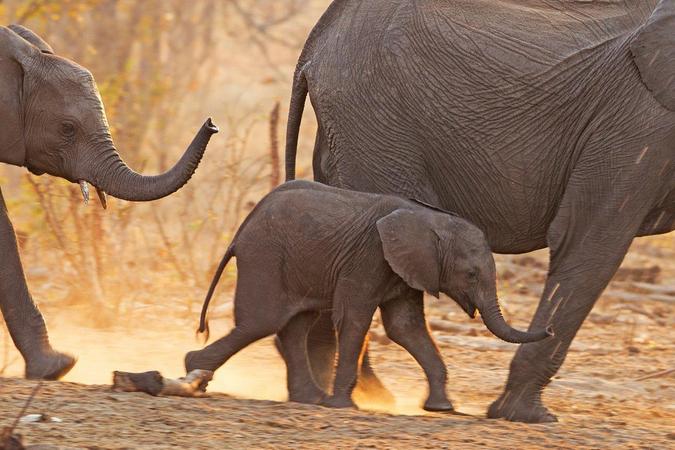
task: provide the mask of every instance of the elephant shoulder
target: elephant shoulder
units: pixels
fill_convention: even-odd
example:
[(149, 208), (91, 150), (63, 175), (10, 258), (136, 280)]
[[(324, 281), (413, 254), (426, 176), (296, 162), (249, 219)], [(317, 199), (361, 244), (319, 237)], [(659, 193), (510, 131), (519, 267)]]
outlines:
[(675, 0), (661, 0), (646, 24), (640, 29), (635, 39), (631, 44), (631, 51), (644, 83), (657, 100), (667, 109), (675, 112)]

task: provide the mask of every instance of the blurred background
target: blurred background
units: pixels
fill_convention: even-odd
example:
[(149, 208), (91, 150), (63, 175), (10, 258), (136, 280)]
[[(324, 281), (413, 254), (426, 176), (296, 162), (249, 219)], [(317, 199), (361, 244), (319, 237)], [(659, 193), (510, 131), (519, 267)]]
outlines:
[[(303, 0), (205, 0), (192, 2), (181, 0), (0, 0), (0, 24), (20, 23), (41, 35), (58, 53), (90, 69), (97, 81), (118, 150), (134, 169), (149, 174), (165, 171), (178, 159), (206, 117), (211, 116), (222, 132), (214, 137), (193, 180), (175, 195), (151, 204), (130, 203), (114, 199), (106, 212), (94, 201), (85, 207), (77, 186), (50, 176), (35, 177), (22, 168), (0, 166), (0, 180), (21, 245), (22, 255), (32, 293), (44, 308), (54, 304), (97, 311), (91, 318), (105, 325), (115, 313), (132, 313), (159, 302), (188, 315), (199, 305), (214, 268), (241, 220), (260, 197), (283, 180), (283, 143), (291, 81), (297, 58), (308, 32), (330, 1)], [(299, 176), (307, 176), (313, 141), (313, 114), (309, 113), (303, 130)], [(230, 275), (223, 285), (233, 282)]]

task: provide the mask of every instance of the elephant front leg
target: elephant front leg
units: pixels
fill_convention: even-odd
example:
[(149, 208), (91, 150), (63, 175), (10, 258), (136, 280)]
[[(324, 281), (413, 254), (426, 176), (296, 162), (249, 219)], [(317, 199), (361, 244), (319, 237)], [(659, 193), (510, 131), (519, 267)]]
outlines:
[(332, 389), (335, 365), (337, 341), (330, 312), (322, 312), (311, 327), (307, 337), (307, 354), (314, 380), (321, 389), (326, 392), (330, 392)]
[[(605, 173), (593, 173), (582, 166), (580, 171), (572, 176), (560, 207), (548, 233), (550, 256), (549, 276), (530, 330), (550, 325), (556, 335), (546, 340), (521, 345), (511, 363), (508, 380), (503, 393), (489, 408), (488, 417), (533, 423), (558, 421), (543, 404), (541, 398), (542, 391), (561, 367), (571, 343), (584, 320), (620, 265), (652, 202), (649, 196), (654, 194), (654, 187), (645, 179), (638, 188), (625, 180), (641, 180), (640, 176), (633, 177), (627, 168), (623, 168), (624, 181)], [(609, 167), (598, 164), (598, 168)]]
[[(330, 313), (322, 313), (313, 325), (307, 338), (307, 352), (314, 379), (319, 387), (326, 392), (331, 392), (335, 366), (336, 340), (334, 328)], [(376, 402), (380, 405), (394, 405), (395, 401), (394, 396), (383, 384), (375, 373), (370, 363), (368, 344), (367, 342), (362, 360), (360, 372), (354, 394), (355, 398)]]
[(352, 397), (352, 393), (356, 384), (359, 366), (365, 345), (365, 339), (378, 303), (370, 301), (365, 293), (359, 293), (359, 284), (350, 280), (343, 280), (339, 285), (334, 294), (334, 314), (340, 314), (341, 317), (333, 316), (338, 330), (338, 358), (332, 395), (320, 403), (325, 406), (338, 408), (355, 407)]
[(72, 356), (54, 351), (49, 342), (46, 326), (43, 318), (37, 306), (34, 302), (28, 290), (18, 251), (14, 230), (8, 216), (2, 193), (0, 191), (0, 253), (2, 257), (2, 262), (0, 268), (0, 308), (12, 339), (25, 361), (25, 377), (36, 379), (58, 379), (67, 373), (75, 364), (75, 360)]
[(426, 411), (433, 411), (454, 412), (454, 408), (446, 393), (447, 371), (439, 351), (429, 332), (425, 318), (422, 291), (411, 291), (408, 295), (397, 298), (384, 303), (381, 307), (383, 324), (388, 337), (408, 351), (422, 367), (429, 383), (429, 395), (423, 406)]
[(301, 403), (316, 404), (320, 403), (327, 395), (318, 387), (313, 377), (307, 354), (307, 336), (310, 328), (317, 321), (318, 313), (314, 312), (305, 312), (292, 317), (277, 335), (275, 343), (286, 364), (287, 370), (287, 384), (289, 401)]

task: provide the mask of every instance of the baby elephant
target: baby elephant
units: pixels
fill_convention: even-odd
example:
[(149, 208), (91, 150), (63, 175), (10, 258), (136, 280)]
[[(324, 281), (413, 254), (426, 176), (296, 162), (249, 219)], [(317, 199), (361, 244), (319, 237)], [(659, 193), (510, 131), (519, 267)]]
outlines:
[[(220, 264), (205, 301), (199, 331), (206, 331), (206, 309), (222, 271), (232, 255), (237, 257), (238, 275), (234, 304), (235, 327), (229, 334), (198, 351), (189, 352), (184, 359), (187, 371), (201, 369), (214, 371), (241, 349), (259, 339), (277, 333), (287, 365), (289, 391), (296, 393), (293, 400), (339, 407), (354, 406), (351, 395), (356, 382), (359, 359), (374, 312), (379, 306), (386, 334), (411, 354), (424, 369), (429, 385), (429, 395), (424, 405), (427, 410), (452, 411), (453, 407), (446, 394), (446, 367), (426, 326), (423, 308), (423, 290), (437, 297), (441, 291), (454, 299), (471, 318), (478, 308), (488, 329), (503, 340), (516, 343), (533, 342), (550, 336), (551, 330), (524, 332), (513, 329), (504, 320), (497, 301), (495, 264), (490, 249), (482, 232), (466, 220), (417, 202), (396, 197), (344, 190), (306, 181), (294, 181), (285, 184), (266, 196), (244, 221)], [(330, 310), (338, 337), (338, 359), (332, 395), (328, 396), (314, 382), (306, 355), (306, 337), (318, 313)]]

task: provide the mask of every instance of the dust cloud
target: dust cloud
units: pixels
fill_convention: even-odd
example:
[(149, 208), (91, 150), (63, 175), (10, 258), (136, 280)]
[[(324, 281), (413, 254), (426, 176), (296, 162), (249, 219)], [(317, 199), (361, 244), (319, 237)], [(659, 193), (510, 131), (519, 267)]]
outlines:
[[(196, 338), (191, 323), (162, 327), (157, 323), (145, 328), (133, 327), (114, 327), (106, 329), (91, 328), (80, 323), (84, 318), (73, 319), (72, 315), (62, 314), (49, 321), (50, 337), (55, 348), (77, 355), (78, 360), (73, 369), (64, 377), (62, 381), (93, 385), (111, 385), (112, 371), (140, 372), (158, 369), (164, 376), (175, 378), (184, 375), (183, 358), (186, 352), (200, 348), (201, 344)], [(273, 338), (269, 337), (251, 345), (237, 354), (218, 370), (209, 384), (208, 391), (223, 393), (239, 398), (259, 400), (287, 401), (285, 365), (273, 345)], [(363, 396), (356, 390), (354, 397), (359, 409), (401, 415), (422, 415), (427, 413), (420, 407), (426, 394), (426, 382), (420, 378), (413, 386), (397, 386), (395, 403), (381, 402), (376, 398)], [(228, 320), (211, 321), (212, 341), (225, 334), (230, 326)], [(13, 353), (14, 362), (7, 369), (5, 376), (21, 376), (23, 371), (22, 361)], [(465, 405), (463, 412), (469, 413)], [(386, 381), (386, 373), (381, 376)], [(480, 414), (478, 408), (473, 413)]]

